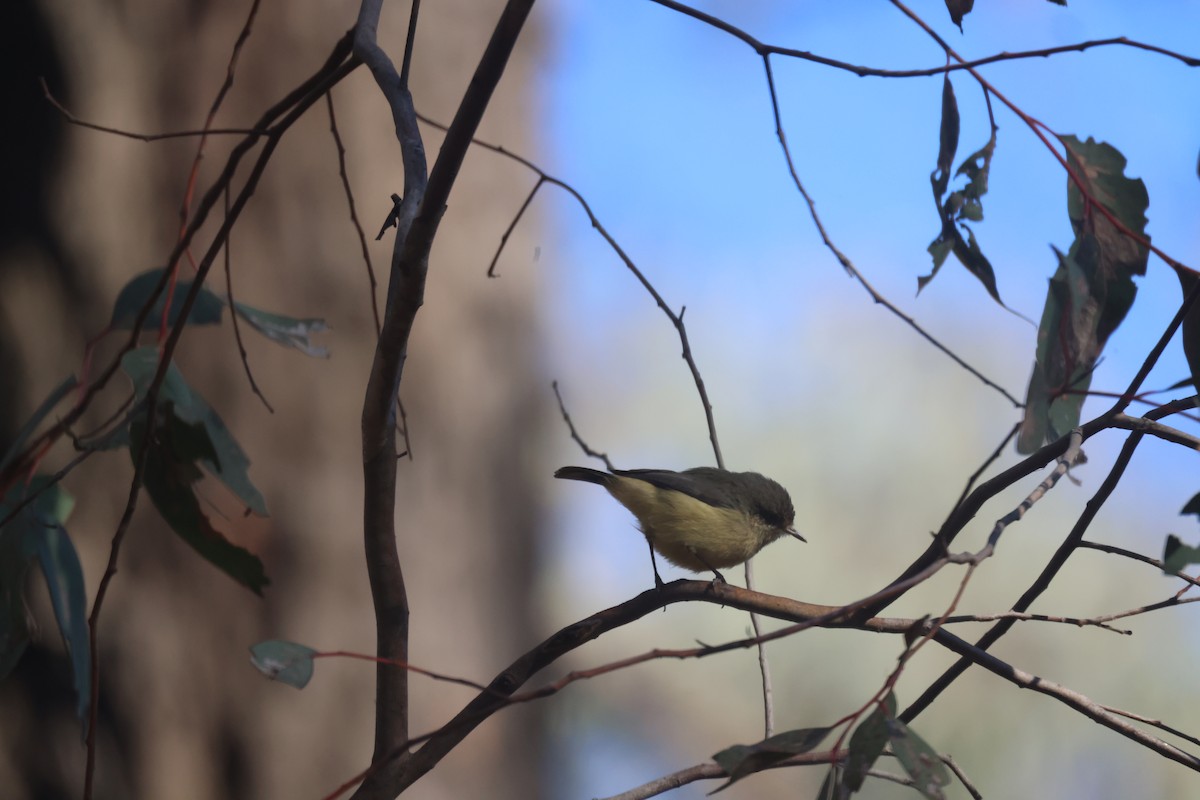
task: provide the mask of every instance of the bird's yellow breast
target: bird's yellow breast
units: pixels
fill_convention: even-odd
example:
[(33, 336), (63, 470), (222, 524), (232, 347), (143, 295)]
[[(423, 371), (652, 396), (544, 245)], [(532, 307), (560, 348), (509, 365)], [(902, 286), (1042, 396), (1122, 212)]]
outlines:
[(678, 491), (660, 488), (636, 478), (619, 477), (608, 487), (611, 494), (635, 515), (645, 536), (654, 549), (673, 564), (696, 572), (729, 567), (745, 562), (765, 544), (765, 532), (745, 512), (710, 505)]

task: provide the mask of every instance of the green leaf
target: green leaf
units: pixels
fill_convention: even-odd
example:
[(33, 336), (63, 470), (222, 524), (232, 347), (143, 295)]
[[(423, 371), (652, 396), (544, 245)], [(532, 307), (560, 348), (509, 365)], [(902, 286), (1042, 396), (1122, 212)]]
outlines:
[(792, 756), (810, 751), (820, 744), (832, 728), (825, 727), (790, 731), (774, 735), (754, 745), (735, 745), (714, 755), (713, 760), (729, 775), (729, 780), (714, 791), (720, 791), (745, 776), (769, 767)]
[(896, 712), (896, 701), (893, 693), (889, 692), (883, 702), (875, 707), (872, 713), (859, 725), (850, 738), (845, 772), (842, 781), (844, 786), (851, 792), (857, 792), (862, 788), (867, 772), (882, 753), (889, 740), (888, 719), (893, 718)]
[(74, 499), (47, 475), (37, 475), (30, 481), (12, 486), (0, 502), (0, 518), (7, 517), (29, 500), (0, 530), (0, 677), (7, 675), (19, 660), (29, 642), (29, 617), (24, 601), (23, 590), (29, 566), (38, 559), (45, 575), (61, 630), (71, 655), (77, 692), (77, 707), (81, 712), (87, 708), (90, 686), (86, 623), (84, 616), (86, 603), (78, 560), (62, 526), (70, 516), (74, 506)]
[[(1163, 560), (1164, 566), (1164, 574), (1175, 575), (1191, 564), (1200, 563), (1200, 547), (1186, 546), (1175, 534), (1169, 534), (1165, 543)], [(1194, 498), (1192, 502), (1200, 502)]]
[[(211, 474), (233, 491), (250, 509), (260, 516), (267, 516), (265, 500), (248, 476), (249, 460), (220, 418), (198, 393), (193, 392), (175, 365), (171, 364), (168, 368), (159, 393), (159, 406), (172, 405), (174, 417), (189, 425), (203, 425), (210, 446), (207, 453), (197, 454), (195, 459)], [(144, 398), (158, 366), (158, 350), (154, 347), (144, 347), (128, 352), (122, 360), (122, 367), (134, 383), (136, 395), (139, 401)]]
[(76, 713), (86, 735), (91, 683), (90, 650), (87, 614), (87, 598), (81, 564), (72, 542), (60, 521), (42, 518), (43, 528), (37, 542), (37, 555), (49, 592), (56, 619), (71, 661), (77, 704)]
[(952, 165), (957, 148), (960, 130), (960, 117), (952, 84), (948, 73), (944, 73), (941, 112), (941, 121), (939, 129), (939, 149), (936, 164), (936, 170), (932, 178), (935, 194), (939, 196), (944, 195), (947, 189)]
[[(259, 595), (269, 582), (260, 560), (248, 551), (230, 542), (215, 528), (203, 513), (192, 486), (202, 476), (195, 463), (185, 456), (196, 454), (197, 442), (205, 434), (203, 426), (188, 423), (173, 415), (174, 407), (168, 404), (161, 407), (158, 415), (156, 432), (149, 446), (143, 478), (145, 488), (156, 508), (175, 533), (201, 555), (235, 580)], [(136, 458), (143, 445), (145, 430), (145, 419), (137, 419), (131, 426), (131, 458)]]
[(1181, 515), (1193, 514), (1200, 517), (1200, 494), (1197, 494), (1187, 502), (1181, 511)]
[(236, 301), (234, 307), (237, 314), (262, 335), (282, 345), (296, 349), (312, 357), (326, 358), (330, 355), (328, 349), (318, 345), (312, 340), (312, 336), (327, 329), (324, 319), (315, 318), (299, 319), (263, 311)]
[[(143, 273), (130, 280), (120, 292), (115, 302), (110, 323), (112, 329), (131, 330), (137, 317), (162, 279), (165, 272), (161, 267)], [(225, 304), (221, 298), (206, 288), (202, 287), (188, 316), (188, 325), (219, 324)], [(175, 325), (182, 310), (184, 300), (191, 290), (193, 283), (191, 279), (179, 277), (171, 294), (171, 306), (167, 322), (170, 326)], [(146, 320), (148, 326), (156, 325), (162, 317), (168, 286), (158, 297)]]
[(841, 765), (834, 763), (827, 773), (817, 795), (817, 800), (846, 800), (851, 794), (841, 777), (843, 772)]
[[(326, 329), (326, 323), (320, 318), (299, 319), (267, 312), (242, 303), (234, 303), (234, 309), (254, 330), (271, 340), (314, 357), (328, 357), (328, 350), (314, 343), (311, 336)], [(163, 277), (164, 269), (158, 268), (141, 274), (130, 280), (118, 295), (110, 322), (110, 328), (131, 330), (138, 315)], [(187, 324), (196, 325), (216, 324), (220, 322), (227, 303), (225, 298), (205, 287), (201, 287), (188, 317)], [(193, 285), (192, 279), (179, 277), (172, 293), (168, 324), (174, 326), (182, 309), (183, 302)], [(163, 289), (146, 319), (146, 326), (157, 325), (162, 316), (167, 289)]]
[[(1082, 407), (1090, 382), (1095, 359), (1076, 354), (1080, 348), (1090, 351), (1086, 322), (1090, 317), (1077, 307), (1079, 303), (1087, 304), (1087, 294), (1077, 289), (1087, 283), (1078, 265), (1055, 249), (1060, 265), (1051, 281), (1039, 329), (1036, 360), (1027, 393), (1023, 420), (1017, 442), (1018, 453), (1031, 453), (1047, 441), (1052, 441), (1078, 425)], [(1080, 334), (1072, 338), (1069, 334), (1073, 312), (1081, 327)]]
[(983, 219), (983, 208), (981, 203), (975, 200), (965, 200), (961, 206), (960, 219), (967, 220), (973, 222), (981, 222)]
[(962, 20), (965, 15), (972, 11), (974, 0), (944, 0), (953, 22), (962, 32)]
[(934, 750), (920, 737), (899, 720), (892, 718), (886, 721), (892, 751), (914, 782), (914, 786), (922, 795), (931, 800), (944, 800), (945, 795), (942, 789), (950, 783), (949, 771)]
[[(1200, 300), (1189, 309), (1182, 324), (1182, 340), (1184, 352), (1191, 376), (1191, 385), (1200, 390)], [(1176, 266), (1175, 271), (1180, 281), (1184, 300), (1200, 283), (1200, 276), (1193, 272), (1181, 266)]]
[(0, 518), (5, 518), (17, 507), (29, 501), (4, 527), (5, 532), (12, 529), (20, 532), (25, 543), (21, 550), (24, 557), (32, 558), (37, 552), (35, 536), (39, 534), (43, 525), (64, 524), (74, 509), (74, 498), (48, 475), (38, 474), (26, 483), (20, 482), (10, 488), (0, 503)]
[[(192, 485), (202, 478), (201, 466), (228, 487), (253, 510), (264, 516), (266, 512), (264, 499), (250, 481), (247, 472), (248, 460), (220, 419), (201, 397), (191, 390), (176, 367), (172, 363), (167, 369), (159, 392), (154, 433), (149, 447), (143, 482), (155, 506), (174, 531), (206, 559), (257, 594), (268, 584), (261, 561), (251, 553), (227, 540), (203, 514)], [(144, 400), (157, 369), (158, 353), (155, 347), (145, 347), (128, 352), (122, 360), (122, 367), (132, 380), (138, 400)], [(129, 432), (131, 458), (136, 458), (141, 451), (146, 431), (145, 415), (142, 411), (132, 419)]]
[(946, 258), (953, 248), (953, 239), (940, 235), (926, 248), (932, 257), (933, 265), (931, 273), (924, 276), (918, 276), (918, 294), (922, 291), (929, 282), (934, 278), (941, 268)]
[[(1148, 221), (1145, 215), (1149, 202), (1147, 190), (1142, 180), (1129, 178), (1123, 174), (1127, 163), (1123, 155), (1109, 144), (1089, 139), (1082, 143), (1074, 136), (1059, 137), (1066, 147), (1069, 164), (1075, 176), (1079, 178), (1093, 201), (1099, 204), (1134, 233), (1148, 240), (1145, 229)], [(1113, 225), (1103, 213), (1088, 204), (1076, 183), (1068, 178), (1068, 211), (1077, 239), (1072, 251), (1079, 247), (1086, 236), (1094, 238), (1095, 252), (1087, 256), (1094, 259), (1095, 277), (1109, 281), (1145, 274), (1149, 255), (1148, 247), (1130, 238)]]
[(955, 174), (968, 177), (968, 184), (963, 190), (965, 195), (972, 200), (978, 201), (988, 192), (988, 186), (990, 167), (996, 144), (996, 132), (994, 128), (987, 143), (981, 148), (963, 160)]
[[(26, 545), (25, 524), (19, 515), (0, 529), (0, 679), (6, 677), (18, 663), (29, 642), (31, 620), (24, 600), (23, 591), (28, 567), (34, 555)], [(26, 489), (23, 485), (13, 489), (0, 505), (0, 517), (7, 517), (21, 497), (13, 491)]]
[(281, 682), (302, 690), (311, 679), (314, 669), (313, 657), (318, 651), (300, 644), (279, 640), (268, 640), (254, 645), (250, 648), (252, 655), (252, 664), (269, 678)]
[[(1074, 181), (1068, 181), (1068, 214), (1077, 237), (1066, 255), (1055, 249), (1059, 264), (1050, 284), (1039, 330), (1035, 367), (1028, 389), (1025, 415), (1016, 448), (1027, 454), (1078, 425), (1084, 397), (1105, 344), (1131, 308), (1137, 289), (1132, 277), (1145, 273), (1149, 249), (1120, 232), (1098, 208), (1086, 202)], [(1143, 181), (1124, 177), (1125, 158), (1110, 145), (1064, 136), (1070, 166), (1094, 200), (1134, 233), (1145, 238), (1147, 195)]]
[(54, 408), (77, 384), (76, 378), (72, 375), (67, 378), (56, 387), (39, 406), (32, 415), (21, 427), (8, 449), (0, 460), (0, 469), (7, 467), (12, 458), (16, 456), (27, 440)]
[(978, 244), (973, 230), (962, 226), (967, 229), (968, 239), (964, 245), (959, 235), (953, 251), (959, 260), (985, 287), (991, 297), (1003, 306), (997, 287), (994, 271), (989, 261), (985, 256)]
[[(957, 146), (960, 120), (950, 81), (948, 74), (944, 78), (941, 132), (937, 167), (931, 177), (934, 198), (942, 229), (927, 249), (933, 259), (933, 268), (930, 274), (918, 277), (918, 294), (935, 277), (949, 253), (953, 252), (956, 257), (983, 285), (994, 300), (1007, 309), (1000, 297), (992, 265), (983, 253), (972, 229), (964, 222), (981, 222), (984, 216), (982, 198), (987, 191), (990, 166), (996, 143), (996, 131), (994, 127), (987, 143), (964, 160), (954, 174), (968, 178), (965, 186), (945, 196), (949, 183), (950, 169)], [(964, 240), (963, 229), (968, 234)]]

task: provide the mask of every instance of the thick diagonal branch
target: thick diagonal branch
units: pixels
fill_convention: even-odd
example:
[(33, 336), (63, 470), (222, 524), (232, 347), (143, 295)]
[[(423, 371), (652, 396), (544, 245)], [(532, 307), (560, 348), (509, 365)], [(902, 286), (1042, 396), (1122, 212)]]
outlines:
[[(460, 105), (435, 164), (426, 182), (426, 163), (406, 74), (403, 78), (375, 40), (382, 0), (363, 0), (355, 40), (355, 53), (370, 69), (390, 106), (404, 160), (405, 188), (397, 213), (397, 226), (384, 319), (367, 388), (362, 415), (364, 486), (364, 543), (376, 619), (378, 656), (408, 662), (408, 628), (409, 606), (396, 544), (395, 505), (396, 469), (395, 403), (416, 315), (422, 304), (431, 248), (449, 195), (469, 146), (531, 8), (533, 0), (509, 0)], [(376, 728), (372, 771), (355, 796), (361, 798), (392, 798), (424, 771), (408, 770), (408, 672), (381, 664), (377, 670)], [(404, 64), (410, 63), (416, 24), (410, 24)]]

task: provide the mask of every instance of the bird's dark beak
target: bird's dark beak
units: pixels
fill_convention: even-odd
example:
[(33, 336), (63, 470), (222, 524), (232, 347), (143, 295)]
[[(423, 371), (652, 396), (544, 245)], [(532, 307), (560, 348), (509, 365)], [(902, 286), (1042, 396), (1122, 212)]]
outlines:
[(792, 527), (789, 527), (784, 530), (786, 534), (795, 538), (802, 542), (807, 542), (807, 540), (802, 536)]

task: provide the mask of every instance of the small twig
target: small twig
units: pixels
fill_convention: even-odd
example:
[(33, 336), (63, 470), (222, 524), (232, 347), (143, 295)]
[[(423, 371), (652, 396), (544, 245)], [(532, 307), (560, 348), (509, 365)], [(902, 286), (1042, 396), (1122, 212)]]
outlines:
[[(91, 800), (93, 788), (96, 763), (96, 729), (98, 717), (100, 682), (99, 678), (98, 627), (101, 609), (109, 587), (116, 574), (120, 550), (131, 523), (140, 492), (152, 442), (157, 434), (155, 429), (158, 391), (161, 385), (161, 380), (151, 383), (146, 394), (146, 425), (141, 444), (134, 454), (134, 474), (130, 484), (123, 512), (111, 539), (109, 556), (96, 593), (88, 619), (90, 667), (90, 699), (85, 740), (86, 751), (84, 793), (84, 800)], [(185, 315), (180, 317), (179, 328), (183, 325)]]
[[(1012, 611), (1025, 612), (1047, 588), (1079, 545), (1088, 528), (1119, 482), (1143, 436), (1141, 432), (1134, 431), (1127, 439), (1109, 472), (1064, 540), (1039, 575), (1013, 606)], [(900, 716), (903, 721), (910, 722), (966, 670), (974, 660), (968, 657), (962, 657), (929, 686)], [(1016, 621), (1008, 619), (996, 622), (973, 646), (982, 653), (1009, 631)], [(1077, 438), (1082, 441), (1085, 432), (1077, 428), (1070, 435), (1069, 452)]]
[[(326, 95), (331, 131), (338, 157), (339, 173), (347, 201), (351, 221), (358, 237), (369, 284), (369, 298), (377, 340), (381, 334), (382, 326), (378, 305), (377, 289), (378, 285), (365, 233), (356, 211), (356, 204), (346, 167), (346, 153), (337, 124), (335, 109), (333, 104), (332, 91)], [(398, 391), (396, 400), (397, 414), (397, 422), (396, 427), (405, 445), (397, 457), (407, 457), (411, 462), (414, 458), (406, 411)], [(393, 193), (393, 207), (375, 240), (381, 239), (387, 229), (396, 225), (399, 213), (401, 197)], [(415, 17), (411, 24), (415, 25)]]
[[(85, 385), (80, 385), (80, 391), (73, 408), (29, 443), (0, 470), (0, 491), (4, 491), (29, 471), (32, 465), (82, 417), (94, 399), (121, 369), (121, 357), (136, 347), (148, 316), (166, 286), (169, 273), (163, 271), (163, 276), (134, 319), (129, 336), (102, 373)], [(251, 171), (250, 186), (252, 192), (280, 138), (318, 97), (352, 72), (359, 62), (349, 57), (352, 38), (348, 33), (337, 42), (322, 66), (308, 78), (262, 114), (254, 131), (264, 131), (268, 142)], [(197, 206), (186, 236), (172, 248), (166, 263), (174, 263), (187, 248), (236, 172), (241, 161), (257, 142), (259, 134), (254, 132), (234, 146), (221, 173)], [(232, 216), (218, 231), (206, 258), (212, 258), (245, 205), (248, 194), (243, 190), (232, 208)], [(207, 267), (202, 264), (201, 275), (192, 285), (192, 295), (199, 293)], [(194, 301), (186, 301), (179, 319), (186, 319)]]
[(336, 650), (338, 651), (323, 651), (312, 654), (311, 659), (339, 657), (368, 661), (375, 663), (387, 665), (425, 676), (437, 681), (459, 685), (479, 691), (488, 691), (488, 686), (472, 680), (438, 672), (403, 661), (381, 657), (353, 651)]
[(921, 69), (896, 70), (875, 68), (841, 61), (800, 50), (763, 43), (748, 33), (721, 19), (671, 0), (651, 0), (658, 4), (716, 28), (735, 37), (748, 45), (761, 56), (777, 55), (799, 59), (850, 72), (861, 77), (903, 78), (933, 76), (953, 71), (969, 69), (997, 62), (1045, 57), (1068, 52), (1080, 52), (1100, 46), (1120, 45), (1156, 53), (1178, 60), (1190, 67), (1200, 66), (1200, 60), (1154, 45), (1119, 37), (1088, 41), (1028, 51), (1004, 52), (968, 62)]
[(380, 241), (388, 229), (398, 226), (400, 211), (403, 203), (403, 199), (400, 194), (392, 193), (391, 198), (393, 205), (375, 238), (375, 241)]
[(952, 507), (952, 512), (959, 507), (968, 496), (981, 476), (1002, 454), (1008, 443), (1016, 436), (1022, 424), (1018, 421), (1012, 427), (1008, 433), (992, 452), (969, 478), (961, 494)]
[(421, 0), (412, 0), (406, 37), (406, 43), (402, 59), (402, 63), (399, 75), (399, 84), (402, 89), (407, 91), (409, 87), (409, 80), (411, 64), (416, 38), (416, 33)]
[(569, 430), (570, 435), (588, 457), (596, 458), (603, 461), (608, 471), (612, 472), (616, 469), (606, 453), (593, 450), (578, 433), (566, 408), (558, 386), (558, 381), (554, 380), (551, 385), (559, 407), (561, 415)]
[[(1078, 546), (1082, 549), (1090, 549), (1120, 556), (1151, 565), (1164, 572), (1168, 572), (1165, 564), (1160, 560), (1123, 548), (1112, 545), (1095, 542), (1086, 539), (1080, 541)], [(1194, 578), (1180, 572), (1175, 574), (1175, 576), (1191, 585), (1200, 587), (1200, 579)]]
[(715, 763), (709, 762), (688, 767), (660, 777), (615, 795), (608, 796), (596, 800), (644, 800), (684, 786), (701, 781), (726, 777), (725, 771)]
[[(1120, 629), (1106, 624), (1100, 620), (1108, 618), (1075, 618), (1009, 611), (991, 614), (980, 614), (958, 615), (950, 617), (945, 620), (946, 624), (990, 622), (1006, 619), (1021, 621), (1035, 621), (1066, 624), (1079, 627), (1092, 626), (1101, 628), (1122, 635), (1132, 635), (1133, 631), (1126, 629)], [(1122, 614), (1112, 617), (1116, 618), (1127, 615)]]
[[(243, 146), (235, 149), (220, 180), (205, 194), (195, 219), (189, 224), (187, 219), (199, 163), (207, 137), (200, 137), (181, 211), (181, 226), (175, 247), (157, 291), (148, 300), (136, 319), (126, 350), (133, 346), (155, 301), (165, 285), (169, 285), (164, 305), (161, 333), (162, 349), (157, 370), (145, 393), (146, 424), (142, 443), (134, 457), (135, 467), (122, 516), (113, 534), (108, 561), (99, 585), (88, 620), (91, 667), (91, 692), (85, 741), (86, 753), (83, 799), (91, 800), (96, 766), (96, 727), (99, 701), (99, 667), (97, 633), (101, 609), (109, 586), (116, 573), (120, 548), (131, 523), (140, 492), (152, 442), (156, 435), (157, 399), (173, 354), (205, 277), (219, 248), (227, 242), (230, 230), (245, 204), (279, 139), (281, 132), (268, 138), (253, 172), (239, 196), (235, 208), (226, 204), (226, 217), (205, 256), (204, 264), (183, 303), (174, 329), (166, 336), (166, 329), (179, 254), (187, 252), (190, 241), (219, 196), (226, 192), (232, 176), (231, 168), (249, 146), (250, 139), (243, 140)], [(254, 0), (236, 40), (227, 67), (225, 80), (212, 105), (204, 125), (207, 130), (232, 83), (241, 48), (247, 40), (261, 0)], [(115, 366), (103, 379), (115, 370)]]
[(148, 142), (170, 139), (202, 137), (206, 135), (232, 135), (258, 137), (265, 135), (265, 131), (255, 128), (230, 128), (191, 130), (146, 134), (89, 122), (78, 118), (53, 96), (44, 77), (39, 77), (44, 97), (50, 105), (54, 107), (68, 123), (79, 127), (122, 137)]
[[(472, 144), (494, 152), (518, 163), (538, 175), (539, 179), (522, 208), (522, 213), (540, 186), (550, 184), (560, 187), (574, 198), (588, 217), (592, 226), (604, 239), (613, 251), (635, 277), (675, 327), (682, 346), (682, 357), (688, 366), (696, 386), (704, 412), (710, 440), (713, 448), (717, 465), (723, 468), (724, 463), (716, 431), (713, 411), (703, 379), (693, 357), (683, 319), (686, 308), (682, 308), (678, 314), (673, 311), (638, 267), (598, 219), (589, 204), (577, 190), (567, 183), (550, 175), (527, 159), (499, 146), (472, 138)], [(418, 113), (418, 120), (441, 130), (446, 130), (446, 126)], [(505, 241), (501, 241), (501, 247), (493, 258), (493, 265), (498, 259)]]
[(906, 666), (912, 659), (943, 627), (960, 602), (976, 569), (983, 559), (990, 557), (993, 551), (992, 545), (988, 544), (980, 553), (967, 558), (968, 567), (950, 603), (937, 620), (925, 624), (919, 640), (912, 642), (913, 629), (917, 628), (920, 623), (916, 621), (905, 634), (907, 645), (897, 660), (896, 666), (867, 702), (849, 715), (838, 721), (835, 725), (846, 724), (832, 747), (835, 751), (840, 749), (858, 719), (870, 709), (880, 706), (894, 689)]
[(1083, 439), (1082, 429), (1076, 428), (1069, 435), (1067, 450), (1057, 459), (1055, 469), (1013, 510), (997, 521), (988, 539), (988, 545), (994, 547), (1007, 526), (1022, 519), (1026, 512), (1052, 489), (1079, 457)]
[[(756, 647), (756, 653), (761, 679), (761, 687), (763, 700), (764, 738), (768, 738), (774, 734), (775, 728), (775, 722), (772, 681), (770, 667), (766, 652), (765, 643), (759, 642)], [(755, 590), (753, 577), (753, 557), (744, 563), (744, 574), (747, 590)], [(754, 636), (759, 639), (762, 635), (760, 619), (757, 613), (750, 611), (749, 615)]]
[(809, 213), (825, 247), (831, 252), (847, 273), (859, 283), (875, 303), (881, 305), (915, 331), (920, 336), (985, 385), (1002, 395), (1016, 408), (1022, 408), (1024, 404), (1012, 394), (971, 365), (928, 332), (911, 317), (903, 312), (875, 288), (856, 267), (851, 260), (831, 239), (817, 211), (816, 203), (801, 181), (783, 127), (779, 101), (769, 58), (767, 53), (763, 59), (774, 120), (776, 136), (780, 143), (788, 170), (794, 184), (807, 205)]
[[(1136, 403), (1148, 406), (1152, 409), (1160, 407), (1162, 405), (1146, 398), (1150, 396), (1174, 391), (1180, 387), (1151, 390), (1145, 390), (1130, 399), (1130, 404)], [(1065, 389), (1062, 394), (1078, 394), (1088, 397), (1115, 399), (1125, 399), (1124, 393), (1092, 389), (1082, 391), (1071, 389)], [(1181, 416), (1193, 422), (1200, 422), (1200, 415), (1182, 413)]]
[[(203, 128), (208, 129), (212, 124), (226, 96), (233, 85), (236, 68), (242, 48), (250, 36), (253, 23), (257, 15), (261, 0), (252, 0), (247, 16), (232, 49), (224, 79), (206, 115)], [(208, 139), (208, 135), (202, 135), (198, 141), (179, 210), (179, 224), (178, 239), (181, 241), (189, 236), (188, 218), (199, 177), (200, 166)], [(178, 258), (168, 262), (166, 269), (170, 276), (164, 301), (159, 330), (160, 343), (167, 337), (169, 315), (176, 286)], [(189, 248), (182, 248), (194, 272), (198, 270)], [(225, 188), (226, 200), (226, 211), (228, 214), (228, 183)]]
[(377, 282), (367, 240), (356, 210), (356, 204), (346, 167), (346, 152), (338, 128), (332, 93), (328, 92), (325, 97), (327, 104), (331, 133), (334, 141), (338, 159), (339, 173), (347, 202), (350, 218), (359, 240), (361, 251), (369, 282), (370, 305), (374, 321), (377, 338), (382, 328), (378, 307), (377, 290)]
[[(224, 270), (226, 282), (226, 291), (229, 302), (229, 311), (236, 342), (242, 363), (252, 391), (260, 400), (269, 412), (273, 414), (274, 410), (257, 384), (251, 370), (248, 360), (248, 355), (241, 336), (232, 284), (231, 269), (231, 234), (226, 240), (223, 252)], [(229, 187), (226, 185), (224, 193), (224, 205), (226, 217), (229, 212)]]
[(1102, 708), (1114, 714), (1147, 724), (1183, 739), (1195, 745), (1200, 746), (1200, 739), (1178, 729), (1163, 723), (1160, 719), (1152, 718), (1106, 705), (1101, 705)]
[[(60, 482), (77, 466), (97, 451), (89, 449), (85, 449), (72, 458), (63, 468), (45, 480), (34, 490), (28, 492), (21, 497), (20, 501), (12, 505), (7, 514), (0, 518), (0, 530), (4, 527), (24, 509), (37, 500), (41, 495)], [(11, 493), (6, 499), (7, 502), (13, 502)]]
[[(1147, 416), (1143, 417), (1134, 417), (1123, 414), (1117, 414), (1112, 417), (1112, 427), (1133, 431), (1137, 430), (1159, 439), (1186, 447), (1190, 449), (1200, 451), (1200, 437), (1189, 434), (1172, 427), (1161, 424)], [(1194, 396), (1183, 400), (1196, 400)]]
[(539, 190), (547, 181), (546, 175), (541, 174), (505, 230), (502, 234), (498, 245), (487, 271), (487, 277), (492, 278), (498, 277), (495, 271), (498, 261), (512, 233), (520, 221)]
[(974, 800), (983, 800), (983, 796), (979, 791), (971, 782), (959, 766), (949, 754), (939, 754), (939, 757), (942, 761), (955, 775)]
[[(598, 800), (646, 800), (677, 788), (704, 780), (727, 778), (727, 774), (719, 765), (710, 762), (682, 769), (620, 793)], [(847, 756), (846, 752), (826, 751), (828, 752), (807, 753), (796, 756), (768, 765), (764, 769), (779, 769), (828, 764), (844, 760)], [(874, 768), (870, 768), (866, 774), (872, 777), (912, 788), (915, 784), (912, 778)]]
[[(998, 658), (980, 647), (972, 645), (943, 629), (937, 632), (936, 641), (962, 657), (1016, 686), (1048, 696), (1059, 701), (1090, 719), (1166, 758), (1200, 772), (1200, 758), (1126, 723), (1120, 716), (1081, 693), (1055, 682), (1020, 669)], [(903, 721), (909, 721), (908, 710), (899, 717)]]
[[(1157, 247), (1147, 237), (1132, 230), (1106, 206), (1095, 198), (1085, 182), (1070, 164), (1068, 159), (1046, 137), (1047, 132), (1061, 141), (1061, 137), (1047, 126), (1029, 115), (999, 91), (973, 67), (963, 66), (982, 87), (993, 95), (1026, 124), (1068, 174), (1069, 180), (1075, 185), (1088, 208), (1096, 210), (1111, 224), (1126, 237), (1157, 255), (1173, 269), (1185, 269), (1195, 272)], [(899, 0), (890, 0), (893, 6), (915, 23), (942, 48), (946, 54), (965, 66), (966, 62), (931, 26)]]

